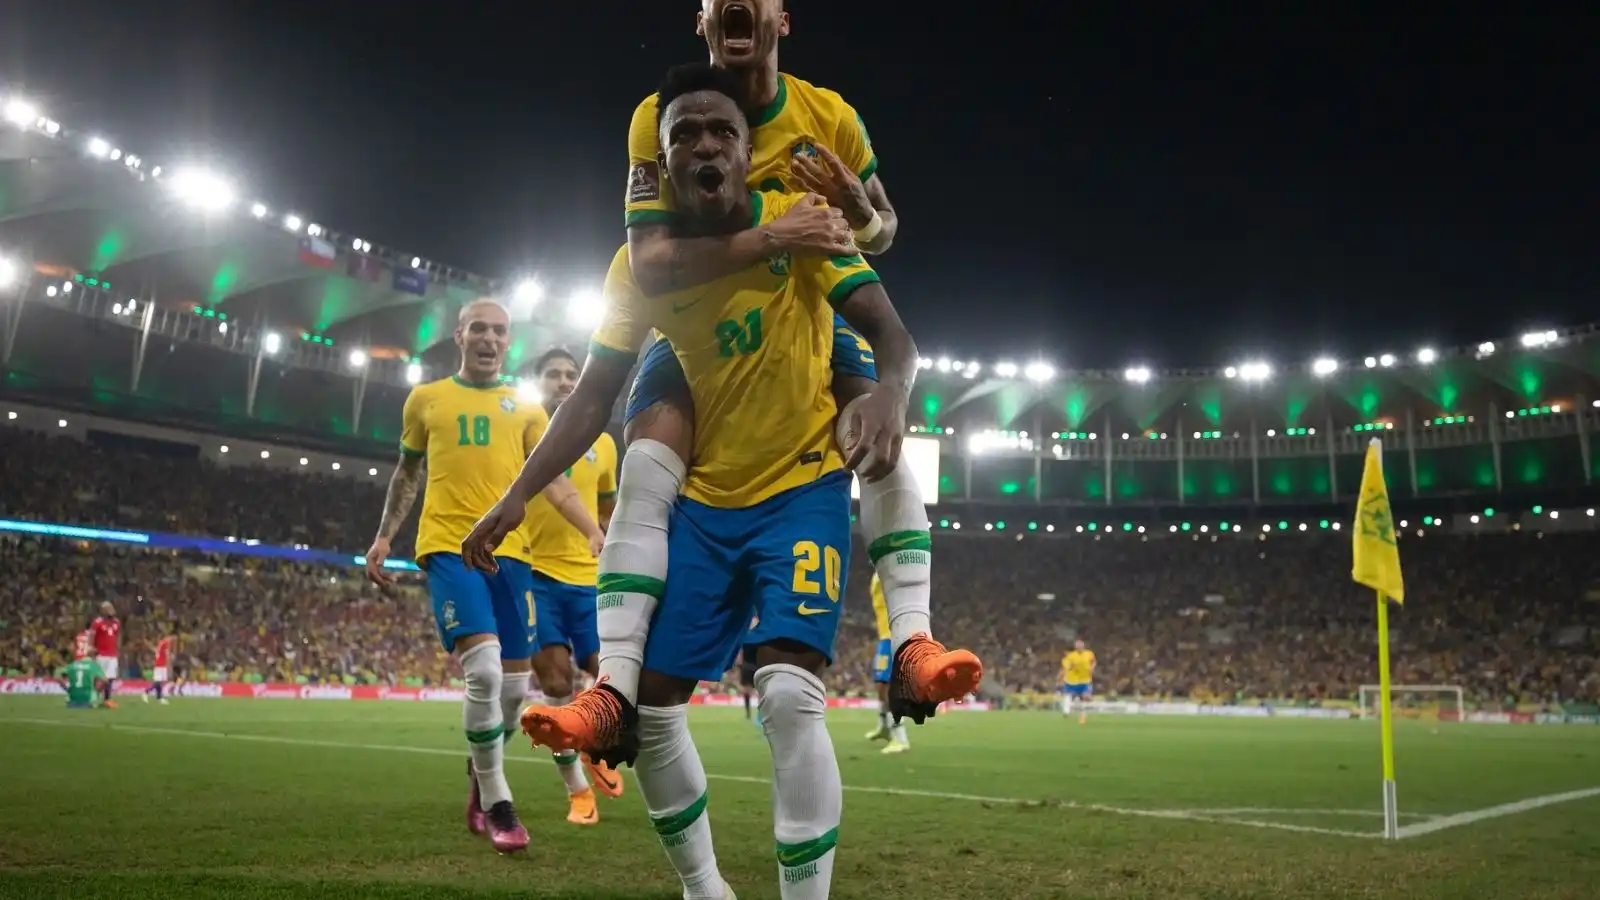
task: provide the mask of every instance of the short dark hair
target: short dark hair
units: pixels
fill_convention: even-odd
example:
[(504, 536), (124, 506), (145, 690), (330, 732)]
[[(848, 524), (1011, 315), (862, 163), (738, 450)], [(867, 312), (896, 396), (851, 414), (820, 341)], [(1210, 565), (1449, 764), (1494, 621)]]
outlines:
[(720, 93), (730, 98), (743, 111), (746, 107), (746, 98), (742, 82), (731, 71), (714, 66), (707, 62), (695, 62), (675, 66), (667, 72), (657, 92), (657, 125), (658, 129), (666, 108), (675, 100), (685, 95), (704, 91)]
[(554, 347), (541, 354), (534, 362), (534, 374), (542, 375), (547, 366), (555, 359), (565, 359), (573, 363), (574, 367), (582, 367), (573, 353), (562, 347)]

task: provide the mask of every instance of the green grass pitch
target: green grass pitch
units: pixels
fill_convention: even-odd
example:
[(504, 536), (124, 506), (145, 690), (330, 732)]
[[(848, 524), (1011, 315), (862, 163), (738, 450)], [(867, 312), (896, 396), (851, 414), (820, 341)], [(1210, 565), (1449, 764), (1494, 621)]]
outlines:
[[(1373, 722), (1099, 716), (1084, 726), (1050, 713), (951, 713), (912, 731), (913, 751), (886, 758), (862, 738), (875, 720), (864, 712), (829, 715), (847, 790), (833, 897), (841, 898), (1364, 898), (1593, 898), (1600, 879), (1600, 728), (1398, 724), (1397, 751), (1403, 840), (1381, 842), (1378, 730)], [(166, 707), (124, 700), (120, 710), (67, 711), (58, 698), (0, 697), (0, 896), (22, 898), (279, 898), (498, 897), (674, 900), (679, 892), (632, 785), (622, 800), (602, 801), (600, 825), (586, 829), (566, 824), (564, 793), (555, 768), (519, 738), (510, 748), (509, 779), (535, 844), (529, 854), (500, 858), (462, 827), (464, 745), (455, 704), (181, 699)], [(765, 742), (738, 710), (696, 709), (691, 723), (711, 780), (710, 811), (723, 872), (744, 900), (777, 897)]]

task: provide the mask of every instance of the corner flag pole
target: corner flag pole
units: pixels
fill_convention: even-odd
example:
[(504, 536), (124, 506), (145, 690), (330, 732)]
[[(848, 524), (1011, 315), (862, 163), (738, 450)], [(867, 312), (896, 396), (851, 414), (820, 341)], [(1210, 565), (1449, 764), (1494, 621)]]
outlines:
[(1394, 762), (1388, 608), (1390, 600), (1403, 604), (1405, 594), (1397, 542), (1397, 534), (1382, 469), (1382, 444), (1373, 438), (1366, 453), (1352, 538), (1353, 559), (1352, 576), (1354, 581), (1374, 590), (1377, 601), (1377, 626), (1378, 630), (1384, 838), (1394, 840), (1399, 838), (1395, 766)]
[(1382, 591), (1376, 591), (1377, 611), (1380, 699), (1380, 718), (1382, 761), (1382, 781), (1384, 828), (1384, 838), (1391, 840), (1398, 840), (1398, 815), (1393, 743), (1390, 658), (1388, 616), (1388, 600)]

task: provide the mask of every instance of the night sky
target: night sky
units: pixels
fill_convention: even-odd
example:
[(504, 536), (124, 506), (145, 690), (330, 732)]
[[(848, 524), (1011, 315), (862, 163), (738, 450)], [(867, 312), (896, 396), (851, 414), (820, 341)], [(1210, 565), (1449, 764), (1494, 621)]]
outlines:
[[(894, 249), (875, 262), (926, 354), (1048, 359), (1067, 367), (1219, 365), (1259, 353), (1285, 367), (1327, 350), (1347, 357), (1460, 343), (1600, 319), (1600, 64), (1592, 61), (1600, 14), (1551, 3), (1540, 13), (1428, 4), (1414, 13), (1355, 14), (1355, 4), (1269, 4), (1108, 3), (852, 4), (791, 0), (795, 32), (781, 48), (782, 69), (842, 93), (865, 117), (903, 226)], [(232, 176), (247, 194), (381, 243), (496, 276), (536, 269), (558, 290), (597, 283), (622, 233), (626, 122), (668, 66), (704, 57), (691, 0), (477, 4), (338, 2), (8, 0), (0, 10), (0, 75), (70, 127), (92, 127), (150, 161), (202, 159)]]

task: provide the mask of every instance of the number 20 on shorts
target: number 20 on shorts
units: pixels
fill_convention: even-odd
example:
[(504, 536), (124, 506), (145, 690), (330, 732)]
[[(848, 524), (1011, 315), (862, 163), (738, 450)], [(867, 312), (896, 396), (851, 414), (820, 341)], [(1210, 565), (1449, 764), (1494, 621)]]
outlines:
[[(832, 546), (819, 546), (815, 541), (803, 540), (793, 544), (793, 554), (795, 559), (792, 586), (794, 594), (815, 595), (824, 593), (831, 602), (837, 603), (840, 596), (842, 569), (842, 559), (838, 550)], [(822, 582), (817, 579), (819, 569), (822, 573)]]

